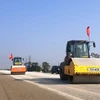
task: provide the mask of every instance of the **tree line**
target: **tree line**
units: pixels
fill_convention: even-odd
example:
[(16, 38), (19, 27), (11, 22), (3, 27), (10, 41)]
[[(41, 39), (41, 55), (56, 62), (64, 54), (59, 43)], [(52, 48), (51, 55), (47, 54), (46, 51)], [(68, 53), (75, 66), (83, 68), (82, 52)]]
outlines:
[(41, 67), (38, 62), (27, 62), (23, 64), (27, 67), (27, 71), (35, 71), (40, 72), (41, 71), (45, 73), (51, 72), (50, 71), (50, 66), (48, 62), (43, 62)]
[(91, 53), (91, 56), (95, 58), (100, 58), (100, 55), (95, 53)]

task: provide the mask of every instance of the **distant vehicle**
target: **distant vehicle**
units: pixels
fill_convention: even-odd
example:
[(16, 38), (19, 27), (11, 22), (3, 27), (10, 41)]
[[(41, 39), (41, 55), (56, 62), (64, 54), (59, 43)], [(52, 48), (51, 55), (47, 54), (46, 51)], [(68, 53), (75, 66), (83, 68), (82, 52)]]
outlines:
[(25, 60), (21, 57), (14, 57), (13, 59), (12, 57), (13, 65), (11, 67), (11, 74), (25, 74), (26, 72), (26, 66), (22, 64), (24, 63), (21, 61)]
[(54, 74), (54, 73), (59, 74), (60, 68), (60, 66), (52, 66), (51, 73)]

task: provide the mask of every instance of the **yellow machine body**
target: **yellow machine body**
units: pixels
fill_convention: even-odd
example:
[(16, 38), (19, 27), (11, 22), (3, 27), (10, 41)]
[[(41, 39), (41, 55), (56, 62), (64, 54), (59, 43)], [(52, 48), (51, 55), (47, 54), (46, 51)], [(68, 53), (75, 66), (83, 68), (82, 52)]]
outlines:
[(72, 60), (69, 66), (65, 66), (64, 69), (64, 74), (67, 75), (73, 76), (73, 83), (80, 82), (84, 83), (85, 82), (95, 82), (99, 83), (100, 81), (100, 59), (96, 58), (72, 58)]

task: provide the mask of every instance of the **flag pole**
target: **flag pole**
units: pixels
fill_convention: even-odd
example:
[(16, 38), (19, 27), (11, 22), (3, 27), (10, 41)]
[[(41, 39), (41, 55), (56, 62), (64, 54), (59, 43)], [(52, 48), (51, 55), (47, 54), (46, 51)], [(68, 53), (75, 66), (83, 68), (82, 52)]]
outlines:
[[(90, 42), (90, 36), (88, 36), (89, 42), (89, 51), (90, 49), (90, 45), (91, 47)], [(91, 55), (89, 52), (89, 57)]]
[[(86, 29), (86, 31), (88, 36), (89, 46), (89, 50), (90, 48), (90, 27), (89, 25)], [(89, 55), (90, 55), (90, 54), (89, 53)]]
[(91, 48), (90, 39), (90, 35), (89, 37), (89, 56), (91, 59), (91, 54), (90, 51), (91, 53), (90, 49), (91, 51), (90, 46)]
[(90, 36), (88, 36), (89, 42), (90, 45)]

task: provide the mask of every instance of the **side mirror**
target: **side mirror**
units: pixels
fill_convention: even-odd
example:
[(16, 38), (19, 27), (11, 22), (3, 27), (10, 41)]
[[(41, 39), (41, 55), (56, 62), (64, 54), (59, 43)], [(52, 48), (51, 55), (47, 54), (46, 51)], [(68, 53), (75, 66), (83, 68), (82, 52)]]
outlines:
[(72, 54), (72, 53), (70, 52), (68, 53), (71, 58)]
[(93, 42), (93, 47), (96, 47), (95, 42)]

